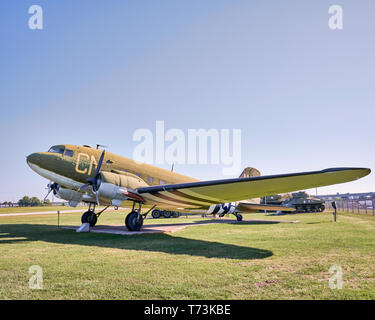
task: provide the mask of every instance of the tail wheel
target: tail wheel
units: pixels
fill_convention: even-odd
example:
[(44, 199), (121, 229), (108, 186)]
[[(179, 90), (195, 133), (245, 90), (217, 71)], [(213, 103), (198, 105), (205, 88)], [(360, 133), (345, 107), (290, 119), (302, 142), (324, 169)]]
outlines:
[(125, 224), (128, 230), (131, 231), (138, 231), (142, 228), (143, 224), (143, 218), (138, 212), (132, 211), (132, 212), (128, 214), (125, 220)]

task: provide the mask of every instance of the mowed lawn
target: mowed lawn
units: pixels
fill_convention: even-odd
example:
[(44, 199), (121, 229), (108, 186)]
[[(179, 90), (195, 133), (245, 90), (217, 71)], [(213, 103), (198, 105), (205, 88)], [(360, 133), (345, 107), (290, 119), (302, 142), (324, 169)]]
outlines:
[[(195, 226), (173, 233), (126, 236), (94, 233), (80, 233), (56, 227), (57, 215), (45, 215), (0, 217), (0, 299), (7, 299), (375, 299), (375, 218), (371, 216), (340, 214), (335, 224), (331, 213), (274, 216), (262, 214), (247, 215), (244, 219), (263, 219), (270, 222), (252, 222)], [(43, 269), (43, 289), (29, 289), (29, 266), (38, 265)], [(99, 219), (99, 224), (123, 224), (125, 211), (105, 212)], [(331, 266), (341, 266), (343, 284), (342, 289), (330, 289), (329, 284)], [(60, 225), (79, 225), (81, 213), (61, 213)], [(182, 217), (177, 219), (147, 219), (145, 223), (168, 223), (200, 221), (201, 217), (191, 218)], [(272, 220), (298, 220), (298, 223), (271, 223)]]
[(36, 206), (34, 207), (4, 207), (0, 208), (0, 214), (23, 213), (44, 212), (50, 212), (52, 211), (56, 212), (59, 210), (60, 212), (64, 211), (79, 210), (79, 209), (84, 210), (88, 208), (86, 207), (80, 206), (76, 208), (74, 208), (67, 206)]

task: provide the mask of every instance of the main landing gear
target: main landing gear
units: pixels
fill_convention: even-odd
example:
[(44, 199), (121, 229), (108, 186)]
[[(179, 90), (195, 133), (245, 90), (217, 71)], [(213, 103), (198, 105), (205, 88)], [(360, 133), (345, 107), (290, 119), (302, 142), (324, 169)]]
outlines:
[(90, 202), (88, 211), (85, 212), (81, 217), (81, 223), (89, 223), (90, 227), (94, 227), (96, 224), (99, 217), (109, 206), (106, 207), (98, 213), (95, 212), (96, 204), (93, 204), (91, 203)]
[[(239, 222), (243, 220), (243, 216), (237, 212), (233, 212), (232, 214), (236, 217), (237, 221)], [(219, 213), (219, 217), (224, 217), (225, 215), (225, 213), (221, 213), (220, 215)]]
[(147, 217), (147, 214), (156, 206), (153, 206), (150, 210), (143, 214), (141, 212), (141, 202), (138, 202), (138, 209), (135, 209), (135, 206), (136, 202), (133, 202), (133, 204), (132, 211), (126, 216), (125, 220), (125, 224), (128, 230), (131, 231), (138, 231), (142, 228), (143, 224), (143, 220)]
[(235, 215), (237, 220), (238, 221), (242, 221), (243, 219), (242, 215), (241, 214), (237, 214)]

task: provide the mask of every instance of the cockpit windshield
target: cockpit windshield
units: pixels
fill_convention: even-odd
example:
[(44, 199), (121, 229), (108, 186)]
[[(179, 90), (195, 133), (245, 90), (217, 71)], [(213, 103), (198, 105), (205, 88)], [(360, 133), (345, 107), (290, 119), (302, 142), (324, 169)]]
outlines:
[(59, 146), (55, 146), (51, 147), (48, 151), (50, 153), (54, 153), (63, 154), (65, 149), (65, 147)]

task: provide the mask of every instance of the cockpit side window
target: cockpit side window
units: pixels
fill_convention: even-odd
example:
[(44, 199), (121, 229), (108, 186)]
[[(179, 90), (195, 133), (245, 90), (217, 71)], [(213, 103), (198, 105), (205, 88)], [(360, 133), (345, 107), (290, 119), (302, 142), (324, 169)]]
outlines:
[(63, 154), (65, 149), (64, 147), (54, 146), (52, 147), (47, 151), (50, 153), (52, 153)]
[(73, 157), (73, 152), (74, 154), (73, 150), (66, 149), (64, 155), (69, 157)]

